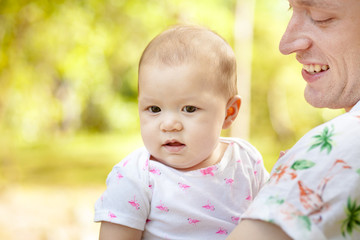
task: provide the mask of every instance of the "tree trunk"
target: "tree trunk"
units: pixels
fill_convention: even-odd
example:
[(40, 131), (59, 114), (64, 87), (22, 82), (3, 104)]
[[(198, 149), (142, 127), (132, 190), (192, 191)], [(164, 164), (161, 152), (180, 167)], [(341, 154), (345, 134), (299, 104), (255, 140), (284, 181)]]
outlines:
[(252, 52), (253, 32), (253, 24), (255, 5), (255, 0), (237, 0), (235, 16), (235, 27), (234, 31), (235, 39), (235, 52), (237, 60), (237, 68), (238, 92), (242, 99), (242, 102), (239, 114), (231, 128), (230, 135), (234, 137), (239, 137), (245, 139), (249, 139), (250, 129), (250, 123), (251, 77)]

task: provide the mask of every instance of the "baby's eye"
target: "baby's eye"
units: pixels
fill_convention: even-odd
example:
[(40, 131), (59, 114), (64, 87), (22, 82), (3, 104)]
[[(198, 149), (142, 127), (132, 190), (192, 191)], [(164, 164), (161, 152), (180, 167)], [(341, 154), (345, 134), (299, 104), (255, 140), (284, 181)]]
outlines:
[(155, 113), (161, 112), (161, 108), (157, 106), (150, 106), (148, 109), (150, 112)]
[(197, 109), (198, 111), (198, 108), (194, 106), (185, 106), (183, 109), (184, 112), (192, 113), (196, 111)]

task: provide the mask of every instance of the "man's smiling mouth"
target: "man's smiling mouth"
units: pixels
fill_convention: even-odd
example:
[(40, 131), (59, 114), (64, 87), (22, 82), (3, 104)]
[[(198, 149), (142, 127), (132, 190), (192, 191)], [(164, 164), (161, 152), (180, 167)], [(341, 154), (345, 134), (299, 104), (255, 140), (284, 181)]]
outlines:
[(327, 71), (329, 69), (329, 65), (325, 65), (313, 64), (305, 65), (304, 63), (303, 68), (306, 72), (307, 72), (311, 74), (314, 74), (319, 73), (323, 71)]

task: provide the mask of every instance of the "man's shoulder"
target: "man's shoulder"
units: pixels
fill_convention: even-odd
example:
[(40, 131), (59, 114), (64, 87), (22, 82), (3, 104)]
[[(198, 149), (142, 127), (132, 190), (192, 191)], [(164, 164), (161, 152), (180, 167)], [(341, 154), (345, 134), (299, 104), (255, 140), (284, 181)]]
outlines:
[(349, 112), (341, 115), (319, 126), (317, 129), (328, 129), (332, 129), (333, 133), (337, 132), (338, 134), (342, 133), (343, 134), (352, 134), (360, 132), (360, 111), (355, 111), (353, 112)]
[(309, 154), (313, 156), (322, 155), (329, 156), (340, 151), (344, 154), (344, 152), (351, 154), (351, 152), (356, 152), (356, 154), (360, 154), (360, 143), (359, 139), (360, 133), (360, 112), (353, 112), (349, 113), (346, 113), (339, 116), (314, 128), (307, 133), (295, 144), (291, 150), (291, 152), (301, 153), (307, 155)]

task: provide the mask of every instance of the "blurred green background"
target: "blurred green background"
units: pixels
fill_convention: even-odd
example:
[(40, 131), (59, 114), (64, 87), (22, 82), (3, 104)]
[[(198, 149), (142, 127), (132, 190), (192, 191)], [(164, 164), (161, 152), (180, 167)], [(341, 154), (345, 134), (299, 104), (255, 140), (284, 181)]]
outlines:
[[(18, 230), (27, 232), (29, 239), (77, 239), (96, 239), (97, 229), (91, 223), (93, 203), (103, 190), (106, 177), (112, 166), (131, 151), (142, 145), (137, 114), (137, 64), (142, 51), (153, 37), (170, 25), (181, 23), (193, 23), (207, 26), (222, 35), (232, 46), (236, 45), (234, 34), (237, 5), (248, 1), (244, 0), (103, 0), (0, 0), (0, 217), (0, 239), (17, 239), (13, 233)], [(300, 73), (301, 67), (292, 56), (282, 56), (278, 50), (278, 44), (291, 13), (286, 0), (257, 0), (254, 11), (251, 80), (251, 102), (245, 104), (251, 105), (249, 141), (263, 154), (266, 167), (270, 170), (276, 160), (280, 150), (288, 149), (309, 129), (337, 115), (341, 112), (314, 108), (308, 105), (303, 98), (304, 83)], [(59, 231), (40, 223), (35, 224), (32, 217), (28, 216), (29, 222), (19, 224), (18, 220), (34, 210), (26, 199), (35, 195), (48, 206), (41, 211), (67, 206), (67, 214), (62, 222), (55, 222)], [(26, 205), (32, 209), (20, 212), (21, 217), (12, 219), (7, 217), (20, 209), (20, 205)], [(88, 207), (81, 214), (73, 203), (76, 194), (78, 206), (86, 203)], [(76, 226), (80, 221), (85, 224), (77, 226), (78, 231), (64, 230), (64, 226)], [(64, 194), (69, 196), (55, 205), (51, 198), (61, 199)], [(10, 204), (13, 210), (6, 210)], [(44, 214), (45, 221), (50, 217)]]

